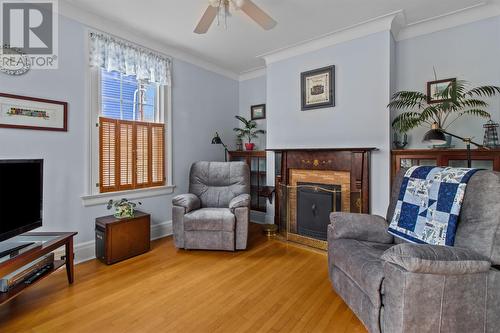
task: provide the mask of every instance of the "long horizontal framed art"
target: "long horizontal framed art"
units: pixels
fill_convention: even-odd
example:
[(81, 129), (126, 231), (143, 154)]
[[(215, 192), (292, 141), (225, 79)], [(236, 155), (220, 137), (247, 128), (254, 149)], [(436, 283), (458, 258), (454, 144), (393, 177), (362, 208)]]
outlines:
[(67, 113), (68, 106), (66, 102), (16, 95), (0, 93), (0, 127), (40, 130), (61, 131), (67, 131)]

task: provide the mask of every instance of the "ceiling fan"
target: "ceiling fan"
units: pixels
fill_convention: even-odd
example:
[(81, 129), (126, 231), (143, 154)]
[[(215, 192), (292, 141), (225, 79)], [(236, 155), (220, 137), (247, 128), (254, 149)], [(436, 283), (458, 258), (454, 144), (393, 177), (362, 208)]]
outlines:
[(194, 32), (198, 34), (202, 34), (206, 33), (216, 17), (220, 20), (223, 19), (224, 23), (229, 15), (230, 17), (231, 10), (241, 10), (246, 14), (265, 30), (269, 30), (276, 26), (277, 22), (253, 2), (250, 0), (209, 0), (209, 5), (195, 29)]

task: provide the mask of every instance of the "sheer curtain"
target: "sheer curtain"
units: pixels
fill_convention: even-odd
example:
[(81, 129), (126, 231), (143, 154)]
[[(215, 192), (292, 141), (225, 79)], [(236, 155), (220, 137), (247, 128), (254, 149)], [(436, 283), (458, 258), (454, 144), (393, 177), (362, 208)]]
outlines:
[(156, 83), (162, 85), (171, 85), (171, 59), (167, 57), (148, 49), (143, 48), (124, 40), (119, 39), (102, 33), (92, 32), (89, 34), (90, 44), (90, 65), (103, 68), (109, 71), (116, 71), (128, 75), (135, 75), (138, 80), (143, 80), (152, 83)]

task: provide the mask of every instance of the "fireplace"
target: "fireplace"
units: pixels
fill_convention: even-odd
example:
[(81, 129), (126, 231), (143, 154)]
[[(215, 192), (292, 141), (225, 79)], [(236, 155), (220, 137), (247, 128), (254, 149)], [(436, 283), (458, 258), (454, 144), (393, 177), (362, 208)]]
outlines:
[(341, 207), (341, 185), (329, 185), (317, 183), (297, 183), (297, 230), (298, 234), (304, 236), (326, 241), (327, 239), (327, 229), (329, 218), (329, 214), (334, 211), (340, 211)]
[(370, 155), (373, 148), (363, 148), (359, 149), (295, 149), (275, 151), (277, 164), (276, 184), (277, 196), (275, 211), (275, 222), (278, 226), (280, 235), (290, 241), (324, 250), (327, 250), (327, 230), (329, 222), (329, 216), (331, 212), (346, 212), (369, 213), (369, 177)]

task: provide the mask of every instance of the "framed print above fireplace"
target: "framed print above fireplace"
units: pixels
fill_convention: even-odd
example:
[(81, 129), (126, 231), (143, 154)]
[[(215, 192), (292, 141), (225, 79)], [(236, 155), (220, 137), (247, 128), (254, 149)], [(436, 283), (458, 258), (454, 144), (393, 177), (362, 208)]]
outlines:
[(38, 98), (22, 96), (0, 93), (0, 127), (40, 130), (59, 131), (67, 131), (67, 103), (63, 102)]
[(335, 66), (329, 66), (301, 73), (301, 110), (304, 111), (314, 109), (335, 107)]

